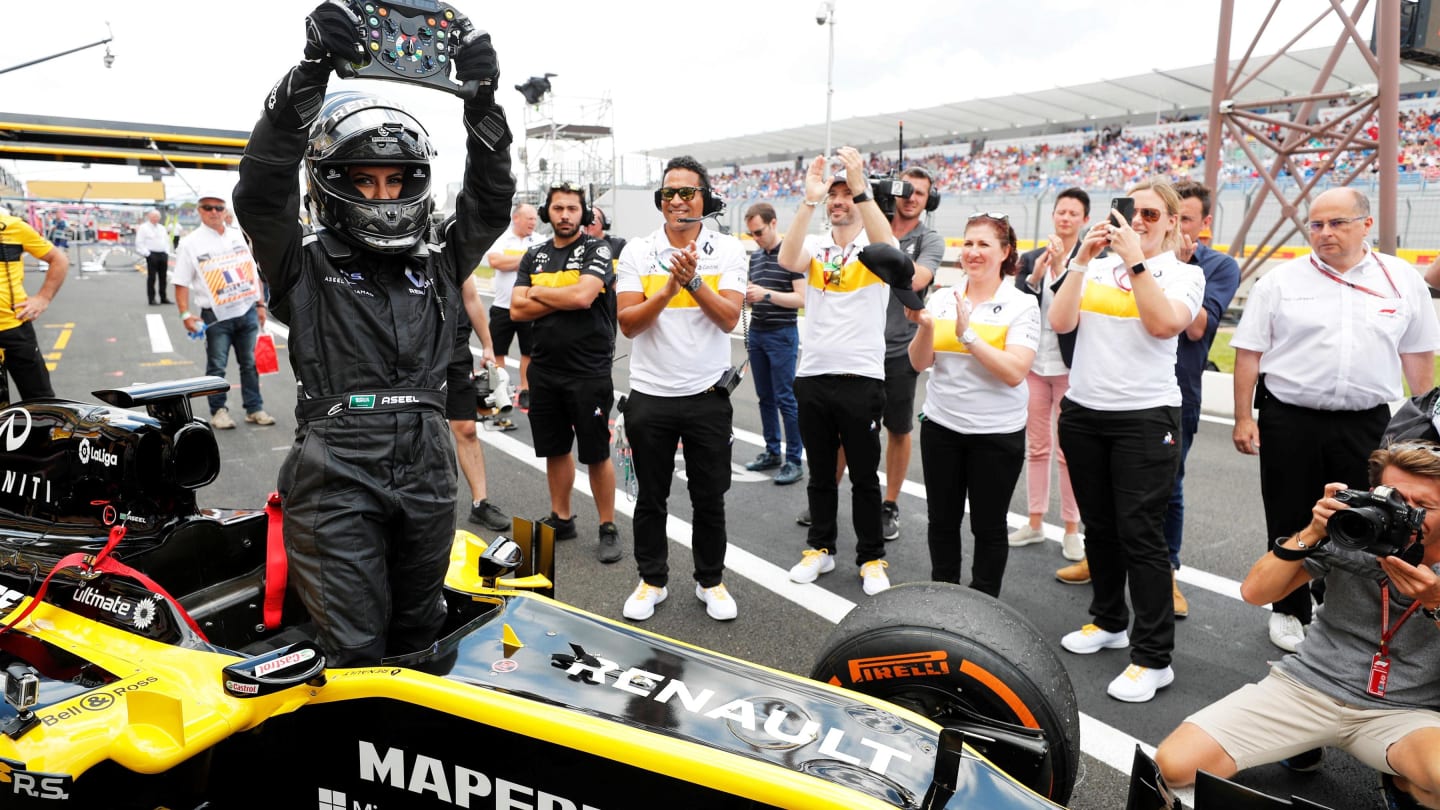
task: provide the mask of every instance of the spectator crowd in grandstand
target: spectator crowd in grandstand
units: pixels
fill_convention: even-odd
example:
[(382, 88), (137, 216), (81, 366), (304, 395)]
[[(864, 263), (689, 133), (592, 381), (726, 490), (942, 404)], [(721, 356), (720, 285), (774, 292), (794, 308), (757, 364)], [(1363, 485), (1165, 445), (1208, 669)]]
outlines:
[[(1162, 129), (1147, 127), (1140, 133), (1110, 127), (1088, 132), (1082, 142), (1071, 145), (1072, 138), (1056, 136), (1062, 144), (1031, 138), (1023, 146), (1001, 141), (997, 146), (978, 143), (966, 154), (944, 154), (930, 147), (919, 147), (906, 155), (906, 165), (922, 165), (934, 175), (941, 194), (1016, 192), (1075, 186), (1092, 189), (1122, 188), (1144, 177), (1203, 180), (1207, 136), (1203, 122), (1197, 126)], [(1440, 181), (1440, 106), (1402, 110), (1398, 121), (1401, 141), (1400, 170), (1402, 176), (1413, 174)], [(770, 165), (759, 168), (735, 167), (737, 171), (716, 173), (717, 190), (729, 199), (770, 199), (790, 197), (800, 193), (804, 177), (804, 168)], [(1225, 133), (1220, 184), (1259, 182), (1259, 175), (1229, 133)], [(1369, 155), (1370, 150), (1352, 149), (1337, 154), (1333, 174), (1345, 177)], [(885, 176), (898, 169), (891, 158), (873, 153), (867, 164), (872, 176)], [(1297, 156), (1297, 165), (1308, 178), (1327, 157), (1323, 152)], [(1378, 133), (1376, 120), (1369, 121), (1364, 135), (1373, 141)], [(1271, 137), (1284, 137), (1285, 131), (1277, 125), (1271, 128)]]

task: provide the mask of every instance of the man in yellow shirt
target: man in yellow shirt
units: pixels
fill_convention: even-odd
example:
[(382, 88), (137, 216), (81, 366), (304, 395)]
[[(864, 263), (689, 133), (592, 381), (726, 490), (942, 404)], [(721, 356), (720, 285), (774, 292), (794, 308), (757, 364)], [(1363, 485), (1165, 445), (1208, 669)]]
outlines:
[[(14, 382), (20, 400), (54, 396), (47, 367), (36, 337), (34, 321), (44, 313), (65, 279), (69, 266), (68, 257), (23, 220), (0, 212), (0, 269), (4, 275), (4, 283), (0, 290), (0, 348), (4, 353), (3, 369)], [(39, 293), (29, 297), (24, 288), (24, 252), (49, 265)], [(9, 401), (9, 385), (0, 385), (0, 401)]]

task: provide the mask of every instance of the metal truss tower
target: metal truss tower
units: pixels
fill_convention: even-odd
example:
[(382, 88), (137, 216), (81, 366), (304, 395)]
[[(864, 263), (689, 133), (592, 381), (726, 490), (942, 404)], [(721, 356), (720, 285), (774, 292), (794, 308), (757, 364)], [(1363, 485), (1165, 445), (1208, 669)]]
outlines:
[(528, 201), (539, 203), (551, 185), (563, 182), (578, 183), (588, 190), (587, 199), (592, 202), (614, 187), (616, 180), (616, 157), (613, 133), (613, 105), (610, 97), (582, 99), (557, 98), (547, 93), (538, 103), (525, 105), (523, 118), (525, 141), (520, 153), (524, 166), (521, 194)]
[[(1264, 183), (1231, 244), (1231, 254), (1242, 252), (1257, 214), (1270, 194), (1281, 203), (1282, 215), (1259, 241), (1263, 248), (1242, 262), (1242, 275), (1249, 276), (1297, 233), (1304, 240), (1304, 217), (1315, 186), (1324, 179), (1343, 186), (1379, 164), (1377, 248), (1392, 254), (1396, 249), (1399, 136), (1397, 132), (1400, 52), (1400, 0), (1377, 0), (1374, 48), (1356, 26), (1369, 0), (1351, 0), (1352, 10), (1346, 13), (1343, 0), (1310, 4), (1323, 7), (1318, 16), (1278, 51), (1256, 66), (1250, 63), (1256, 47), (1282, 0), (1273, 0), (1270, 10), (1237, 64), (1231, 69), (1229, 51), (1235, 0), (1222, 0), (1205, 164), (1207, 185), (1217, 189), (1222, 159), (1222, 132), (1248, 157)], [(1234, 99), (1253, 81), (1267, 84), (1262, 75), (1306, 34), (1332, 15), (1341, 19), (1344, 27), (1325, 63), (1318, 68), (1310, 93), (1240, 102)], [(1344, 91), (1325, 90), (1339, 60), (1348, 48), (1361, 54), (1376, 82), (1357, 82)], [(1332, 175), (1336, 158), (1346, 150), (1369, 150), (1369, 154), (1342, 174)], [(1312, 154), (1320, 158), (1310, 178), (1299, 169), (1296, 158)], [(1372, 118), (1380, 122), (1373, 137), (1366, 132)], [(1287, 174), (1295, 183), (1288, 187), (1278, 180)], [(1321, 105), (1329, 107), (1323, 117), (1313, 115)]]

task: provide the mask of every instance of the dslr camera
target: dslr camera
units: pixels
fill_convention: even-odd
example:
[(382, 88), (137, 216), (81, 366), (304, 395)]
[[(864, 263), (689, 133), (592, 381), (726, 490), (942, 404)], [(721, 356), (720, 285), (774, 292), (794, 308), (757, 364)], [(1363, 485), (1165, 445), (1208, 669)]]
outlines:
[(1348, 489), (1337, 492), (1333, 497), (1350, 507), (1336, 512), (1328, 519), (1328, 535), (1337, 543), (1345, 547), (1379, 556), (1400, 556), (1411, 543), (1412, 537), (1423, 525), (1427, 511), (1408, 505), (1401, 495), (1391, 487), (1380, 485), (1368, 491)]
[(489, 367), (474, 377), (477, 399), (477, 414), (482, 419), (494, 418), (509, 412), (513, 406), (509, 375), (506, 369), (498, 365)]

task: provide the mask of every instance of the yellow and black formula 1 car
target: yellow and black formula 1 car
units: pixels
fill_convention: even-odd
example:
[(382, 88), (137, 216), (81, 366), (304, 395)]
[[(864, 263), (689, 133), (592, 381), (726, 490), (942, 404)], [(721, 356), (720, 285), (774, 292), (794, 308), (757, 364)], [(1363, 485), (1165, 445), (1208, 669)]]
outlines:
[[(191, 415), (189, 400), (227, 385), (215, 377), (94, 392), (105, 405), (51, 399), (26, 401), (0, 411), (0, 654), (6, 702), (0, 708), (0, 807), (158, 808), (287, 807), (358, 810), (425, 807), (521, 810), (615, 810), (644, 804), (687, 808), (910, 808), (988, 810), (1057, 807), (1070, 798), (1079, 762), (1079, 723), (1074, 692), (1056, 655), (1015, 610), (968, 589), (935, 583), (898, 586), (857, 608), (827, 640), (810, 679), (761, 667), (580, 611), (553, 599), (551, 540), (520, 520), (513, 536), (488, 543), (458, 532), (447, 580), (448, 631), (431, 651), (367, 668), (331, 669), (307, 634), (305, 610), (285, 591), (276, 502), (254, 511), (198, 508), (194, 492), (219, 474), (219, 450), (207, 424)], [(1178, 807), (1148, 759), (1138, 752), (1128, 807), (1143, 810)], [(1230, 808), (1271, 806), (1229, 800)]]

